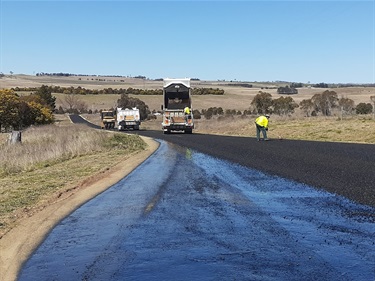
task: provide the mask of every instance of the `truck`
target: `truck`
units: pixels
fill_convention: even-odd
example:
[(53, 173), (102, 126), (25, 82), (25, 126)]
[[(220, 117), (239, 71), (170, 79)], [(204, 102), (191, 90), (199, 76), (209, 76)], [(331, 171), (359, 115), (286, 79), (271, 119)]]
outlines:
[(101, 113), (101, 128), (104, 129), (113, 129), (115, 126), (115, 112), (112, 110), (102, 110)]
[(119, 108), (117, 108), (117, 123), (118, 131), (122, 131), (123, 130), (132, 128), (134, 130), (139, 130), (139, 129), (141, 122), (140, 117), (140, 113), (138, 108), (135, 107), (130, 109), (126, 108), (125, 109)]
[(192, 111), (191, 89), (190, 84), (190, 78), (177, 79), (165, 78), (163, 81), (163, 105), (161, 106), (163, 114), (162, 115), (162, 130), (164, 134), (168, 134), (174, 131), (183, 131), (184, 133), (191, 134), (194, 128), (194, 123)]

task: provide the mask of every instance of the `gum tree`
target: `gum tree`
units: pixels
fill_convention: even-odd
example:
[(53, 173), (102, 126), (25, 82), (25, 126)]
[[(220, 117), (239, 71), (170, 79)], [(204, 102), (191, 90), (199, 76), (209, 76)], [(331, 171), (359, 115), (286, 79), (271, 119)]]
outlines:
[(262, 114), (271, 113), (272, 109), (272, 95), (266, 92), (260, 91), (259, 92), (253, 99), (251, 103), (251, 106), (253, 106), (257, 112), (257, 113)]

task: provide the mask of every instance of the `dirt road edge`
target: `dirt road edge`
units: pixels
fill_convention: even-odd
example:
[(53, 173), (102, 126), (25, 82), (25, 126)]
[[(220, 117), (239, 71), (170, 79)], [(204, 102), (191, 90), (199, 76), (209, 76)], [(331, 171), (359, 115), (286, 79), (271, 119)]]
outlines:
[(91, 184), (85, 188), (71, 194), (62, 200), (57, 201), (30, 217), (22, 219), (17, 226), (8, 232), (0, 241), (0, 279), (3, 281), (9, 281), (16, 280), (18, 274), (23, 264), (32, 253), (43, 241), (56, 224), (75, 210), (85, 203), (110, 187), (127, 175), (148, 158), (158, 147), (159, 143), (150, 138), (141, 136), (141, 137), (148, 145), (146, 149), (132, 156), (131, 161), (125, 163), (121, 163), (112, 168), (106, 176)]

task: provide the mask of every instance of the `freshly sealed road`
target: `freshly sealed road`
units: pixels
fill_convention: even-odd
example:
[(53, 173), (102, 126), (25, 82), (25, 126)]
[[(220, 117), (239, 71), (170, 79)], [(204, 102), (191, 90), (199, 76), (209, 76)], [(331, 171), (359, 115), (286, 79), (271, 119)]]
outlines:
[(374, 208), (356, 204), (338, 196), (316, 190), (311, 187), (254, 170), (161, 140), (160, 148), (140, 166), (124, 179), (74, 212), (56, 227), (23, 267), (19, 280), (240, 280), (374, 280), (375, 243), (374, 230)]
[[(272, 140), (268, 142), (257, 142), (255, 138), (194, 134), (190, 135), (180, 134), (163, 135), (161, 131), (127, 131), (129, 132), (164, 140), (184, 147), (188, 147), (206, 154), (240, 164), (247, 167), (257, 169), (270, 174), (276, 175), (314, 186), (346, 197), (359, 203), (375, 207), (375, 145), (369, 144), (336, 143), (326, 142), (282, 140)], [(71, 120), (76, 123), (84, 123), (94, 127), (99, 128), (87, 122), (77, 115), (72, 115)]]
[[(140, 131), (136, 133), (157, 138), (161, 143), (160, 148), (140, 166), (124, 179), (74, 212), (56, 227), (23, 267), (18, 280), (371, 280), (375, 280), (375, 262), (374, 153), (374, 146), (330, 143), (287, 141), (256, 142), (253, 138), (223, 137), (197, 134), (189, 135), (180, 134), (164, 135), (160, 132)], [(347, 196), (340, 196), (326, 190)]]

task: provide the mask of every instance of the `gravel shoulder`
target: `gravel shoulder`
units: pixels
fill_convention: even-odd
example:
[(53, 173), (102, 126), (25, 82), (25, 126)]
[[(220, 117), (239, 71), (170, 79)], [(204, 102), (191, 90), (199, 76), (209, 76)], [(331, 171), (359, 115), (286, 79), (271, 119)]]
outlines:
[(1, 280), (16, 280), (18, 272), (28, 257), (39, 245), (58, 222), (88, 201), (104, 191), (127, 175), (146, 159), (157, 149), (159, 144), (155, 141), (147, 137), (142, 137), (148, 145), (147, 149), (139, 153), (132, 156), (132, 161), (127, 160), (126, 163), (120, 163), (105, 173), (98, 175), (89, 183), (83, 187), (66, 193), (61, 197), (30, 217), (26, 217), (20, 220), (19, 224), (0, 239), (0, 264)]

